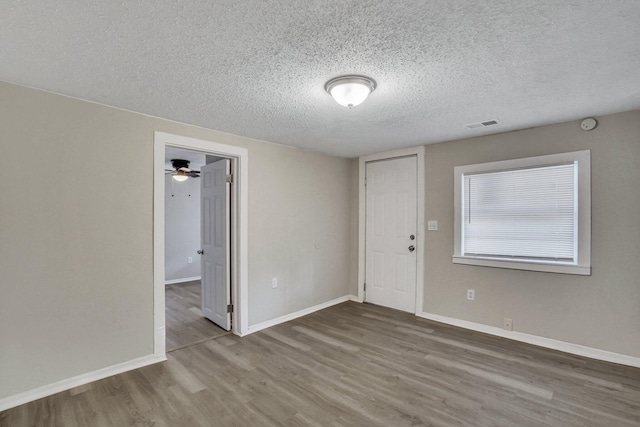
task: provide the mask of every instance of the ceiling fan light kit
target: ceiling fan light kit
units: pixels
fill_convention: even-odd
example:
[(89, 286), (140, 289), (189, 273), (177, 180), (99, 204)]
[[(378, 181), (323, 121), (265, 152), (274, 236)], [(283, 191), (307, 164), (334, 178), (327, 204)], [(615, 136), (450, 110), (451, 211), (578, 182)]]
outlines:
[(178, 182), (183, 182), (187, 180), (188, 179), (188, 175), (179, 173), (182, 171), (178, 171), (176, 174), (172, 175), (172, 179)]
[(186, 181), (189, 177), (198, 178), (200, 177), (200, 172), (192, 170), (188, 168), (190, 161), (182, 159), (172, 159), (171, 163), (175, 170), (165, 170), (166, 174), (171, 174), (173, 180), (178, 182), (182, 182)]
[(376, 86), (376, 82), (372, 79), (365, 76), (357, 75), (344, 75), (329, 80), (325, 85), (325, 89), (334, 99), (337, 103), (346, 107), (351, 108), (360, 104), (365, 101), (369, 94), (375, 90)]

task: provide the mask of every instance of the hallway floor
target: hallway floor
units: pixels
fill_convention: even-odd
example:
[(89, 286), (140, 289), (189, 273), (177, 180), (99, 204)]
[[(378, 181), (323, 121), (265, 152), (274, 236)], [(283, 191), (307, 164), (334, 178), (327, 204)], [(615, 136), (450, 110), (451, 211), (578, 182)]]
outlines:
[(201, 309), (201, 281), (191, 281), (182, 283), (167, 285), (165, 289), (166, 310), (165, 314), (166, 332), (166, 351), (169, 352), (195, 344), (219, 337), (231, 333), (224, 330), (202, 316)]

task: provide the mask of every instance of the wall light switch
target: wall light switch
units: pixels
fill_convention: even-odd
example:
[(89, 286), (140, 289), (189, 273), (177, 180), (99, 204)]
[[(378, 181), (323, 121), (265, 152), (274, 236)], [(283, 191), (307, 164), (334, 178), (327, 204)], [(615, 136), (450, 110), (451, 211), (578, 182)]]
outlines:
[(193, 261), (192, 257), (188, 257), (188, 262), (190, 265)]
[(427, 223), (427, 230), (430, 231), (437, 231), (438, 229), (438, 221), (436, 220), (429, 220)]
[(272, 288), (277, 288), (278, 286), (278, 279), (276, 278), (272, 278)]

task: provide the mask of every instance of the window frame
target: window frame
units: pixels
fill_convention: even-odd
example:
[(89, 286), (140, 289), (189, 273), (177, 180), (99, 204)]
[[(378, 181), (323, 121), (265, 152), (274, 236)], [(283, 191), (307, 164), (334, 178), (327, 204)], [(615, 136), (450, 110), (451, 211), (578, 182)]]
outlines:
[[(501, 268), (581, 275), (591, 275), (591, 177), (590, 150), (579, 151), (516, 159), (459, 166), (454, 167), (454, 210), (455, 214), (454, 223), (454, 253), (452, 257), (453, 263), (460, 264)], [(482, 256), (471, 256), (462, 254), (462, 241), (463, 237), (462, 212), (464, 208), (464, 196), (463, 187), (465, 174), (473, 174), (525, 169), (570, 163), (577, 162), (578, 172), (578, 178), (577, 182), (578, 190), (577, 259), (573, 262), (558, 262), (547, 260), (521, 259), (515, 260)]]

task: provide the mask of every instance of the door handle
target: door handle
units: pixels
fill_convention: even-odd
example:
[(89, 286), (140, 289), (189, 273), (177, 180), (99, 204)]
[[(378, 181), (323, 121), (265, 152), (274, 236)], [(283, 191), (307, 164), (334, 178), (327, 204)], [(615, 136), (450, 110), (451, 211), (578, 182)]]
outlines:
[(408, 248), (409, 251), (412, 252), (415, 250), (415, 246), (414, 245), (410, 245)]
[(196, 251), (198, 252), (197, 253), (200, 255), (201, 255), (205, 252), (201, 249)]

